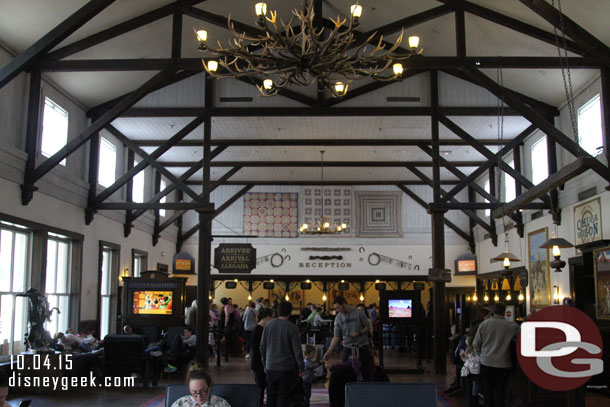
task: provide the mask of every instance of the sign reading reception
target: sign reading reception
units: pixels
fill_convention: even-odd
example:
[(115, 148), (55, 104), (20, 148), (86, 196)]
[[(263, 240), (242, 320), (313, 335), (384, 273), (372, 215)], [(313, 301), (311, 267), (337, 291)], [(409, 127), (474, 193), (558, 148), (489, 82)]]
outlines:
[(256, 266), (256, 249), (250, 244), (221, 244), (215, 249), (214, 266), (220, 273), (250, 273)]
[(574, 207), (575, 243), (576, 246), (587, 243), (593, 242), (602, 239), (602, 229), (601, 208), (600, 197), (576, 206)]

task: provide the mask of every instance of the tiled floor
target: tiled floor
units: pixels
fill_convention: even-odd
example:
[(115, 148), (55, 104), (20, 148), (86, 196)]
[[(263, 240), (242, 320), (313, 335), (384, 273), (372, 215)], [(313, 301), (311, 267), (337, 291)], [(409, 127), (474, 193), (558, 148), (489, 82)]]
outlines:
[[(11, 405), (17, 407), (22, 399), (33, 399), (31, 407), (106, 407), (110, 406), (123, 407), (139, 407), (144, 405), (155, 398), (163, 395), (168, 384), (182, 383), (184, 379), (184, 373), (165, 374), (158, 386), (144, 389), (140, 383), (133, 388), (103, 389), (86, 389), (40, 393), (35, 392), (14, 396), (10, 401)], [(249, 360), (242, 358), (233, 358), (227, 363), (223, 362), (221, 367), (215, 367), (215, 361), (210, 359), (211, 364), (210, 373), (215, 381), (221, 383), (253, 383), (253, 375), (249, 367)], [(445, 389), (452, 380), (451, 375), (434, 375), (432, 364), (424, 364), (424, 374), (389, 374), (391, 382), (435, 382), (439, 389)], [(403, 353), (386, 351), (386, 368), (399, 367), (408, 367), (414, 365), (413, 360)], [(587, 392), (586, 407), (598, 407), (610, 405), (610, 399)], [(463, 397), (459, 394), (451, 397), (457, 407), (467, 406)], [(327, 387), (327, 382), (314, 383), (314, 387)], [(330, 365), (336, 362), (331, 361)]]

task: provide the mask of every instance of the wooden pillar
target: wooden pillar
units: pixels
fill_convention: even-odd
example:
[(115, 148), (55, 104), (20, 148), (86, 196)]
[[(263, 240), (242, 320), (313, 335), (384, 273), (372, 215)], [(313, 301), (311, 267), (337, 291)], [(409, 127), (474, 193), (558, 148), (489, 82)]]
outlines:
[(87, 208), (85, 210), (85, 219), (86, 225), (89, 225), (93, 220), (95, 212), (95, 200), (97, 192), (99, 156), (100, 138), (99, 133), (95, 133), (90, 139), (89, 144), (89, 156), (88, 181), (89, 183), (88, 200)]
[[(203, 174), (201, 206), (203, 211), (199, 210), (199, 238), (198, 257), (199, 263), (197, 281), (197, 328), (196, 359), (207, 371), (209, 364), (209, 297), (211, 282), (210, 270), (211, 264), (212, 220), (214, 215), (204, 209), (211, 207), (210, 199), (211, 183), (211, 116), (208, 114), (204, 121), (203, 148)], [(206, 75), (205, 88), (205, 106), (209, 109), (212, 105), (212, 81)]]
[[(602, 112), (603, 134), (603, 139), (604, 153), (606, 157), (606, 162), (609, 167), (610, 165), (610, 68), (606, 66), (601, 68), (601, 81), (602, 87), (601, 106)], [(606, 188), (610, 189), (610, 186)]]
[(30, 80), (28, 100), (27, 125), (26, 130), (26, 141), (25, 150), (27, 154), (27, 158), (24, 175), (24, 180), (22, 186), (22, 205), (27, 205), (33, 197), (33, 193), (38, 189), (34, 185), (34, 175), (36, 163), (37, 149), (38, 132), (41, 107), (41, 74), (40, 70), (33, 70), (30, 75)]

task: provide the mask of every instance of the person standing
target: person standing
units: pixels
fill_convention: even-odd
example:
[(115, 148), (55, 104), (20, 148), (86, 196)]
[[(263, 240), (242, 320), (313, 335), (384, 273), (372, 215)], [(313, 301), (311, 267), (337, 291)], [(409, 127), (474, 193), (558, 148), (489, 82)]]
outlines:
[(273, 319), (273, 310), (268, 307), (263, 307), (257, 314), (257, 320), (258, 322), (252, 333), (251, 352), (251, 369), (255, 375), (255, 382), (260, 390), (259, 406), (263, 407), (264, 396), (266, 385), (266, 376), (260, 350), (260, 345), (264, 328), (267, 323)]
[(358, 349), (358, 355), (361, 365), (361, 371), (363, 380), (368, 381), (370, 377), (371, 361), (371, 355), (369, 347), (368, 334), (370, 331), (370, 323), (367, 317), (362, 311), (355, 307), (347, 305), (346, 299), (342, 296), (336, 296), (333, 304), (337, 313), (335, 320), (334, 331), (334, 336), (329, 347), (322, 360), (323, 362), (329, 359), (336, 346), (342, 341), (344, 346), (342, 358), (344, 362), (348, 360), (354, 348)]
[(280, 302), (278, 306), (278, 318), (268, 322), (264, 329), (260, 347), (262, 360), (265, 367), (267, 384), (267, 407), (298, 407), (302, 401), (302, 384), (300, 379), (304, 374), (304, 359), (300, 342), (300, 334), (296, 325), (289, 320), (293, 307), (290, 302)]
[(509, 375), (509, 370), (512, 366), (510, 349), (519, 331), (519, 325), (505, 318), (506, 304), (499, 302), (493, 305), (492, 317), (482, 322), (478, 327), (473, 344), (474, 351), (480, 355), (480, 374), (483, 379), (482, 387), (485, 407), (504, 407), (506, 392)]
[(245, 344), (246, 358), (250, 358), (251, 347), (251, 343), (252, 333), (255, 328), (257, 324), (257, 320), (255, 310), (255, 302), (250, 302), (242, 317), (244, 323), (245, 339)]

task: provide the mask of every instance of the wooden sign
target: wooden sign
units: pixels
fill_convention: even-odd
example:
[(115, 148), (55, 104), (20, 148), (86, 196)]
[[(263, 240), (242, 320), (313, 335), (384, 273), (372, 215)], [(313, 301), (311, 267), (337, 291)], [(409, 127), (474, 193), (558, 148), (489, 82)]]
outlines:
[(234, 281), (229, 281), (225, 282), (225, 288), (228, 289), (235, 289), (237, 287), (237, 283)]
[(375, 285), (375, 289), (379, 291), (383, 291), (387, 289), (386, 283), (376, 283)]
[(273, 290), (275, 285), (271, 282), (263, 282), (263, 287), (264, 289)]
[(250, 244), (221, 244), (215, 249), (214, 266), (220, 273), (250, 273), (256, 266), (256, 249)]
[(414, 283), (414, 289), (417, 290), (421, 291), (425, 289), (425, 283)]
[(602, 218), (600, 198), (597, 198), (574, 207), (575, 246), (600, 240), (602, 239)]
[(300, 285), (301, 289), (304, 290), (310, 290), (312, 288), (312, 284), (311, 283), (303, 282)]
[(338, 284), (338, 289), (341, 291), (348, 291), (349, 289), (349, 283), (345, 282), (342, 282)]

